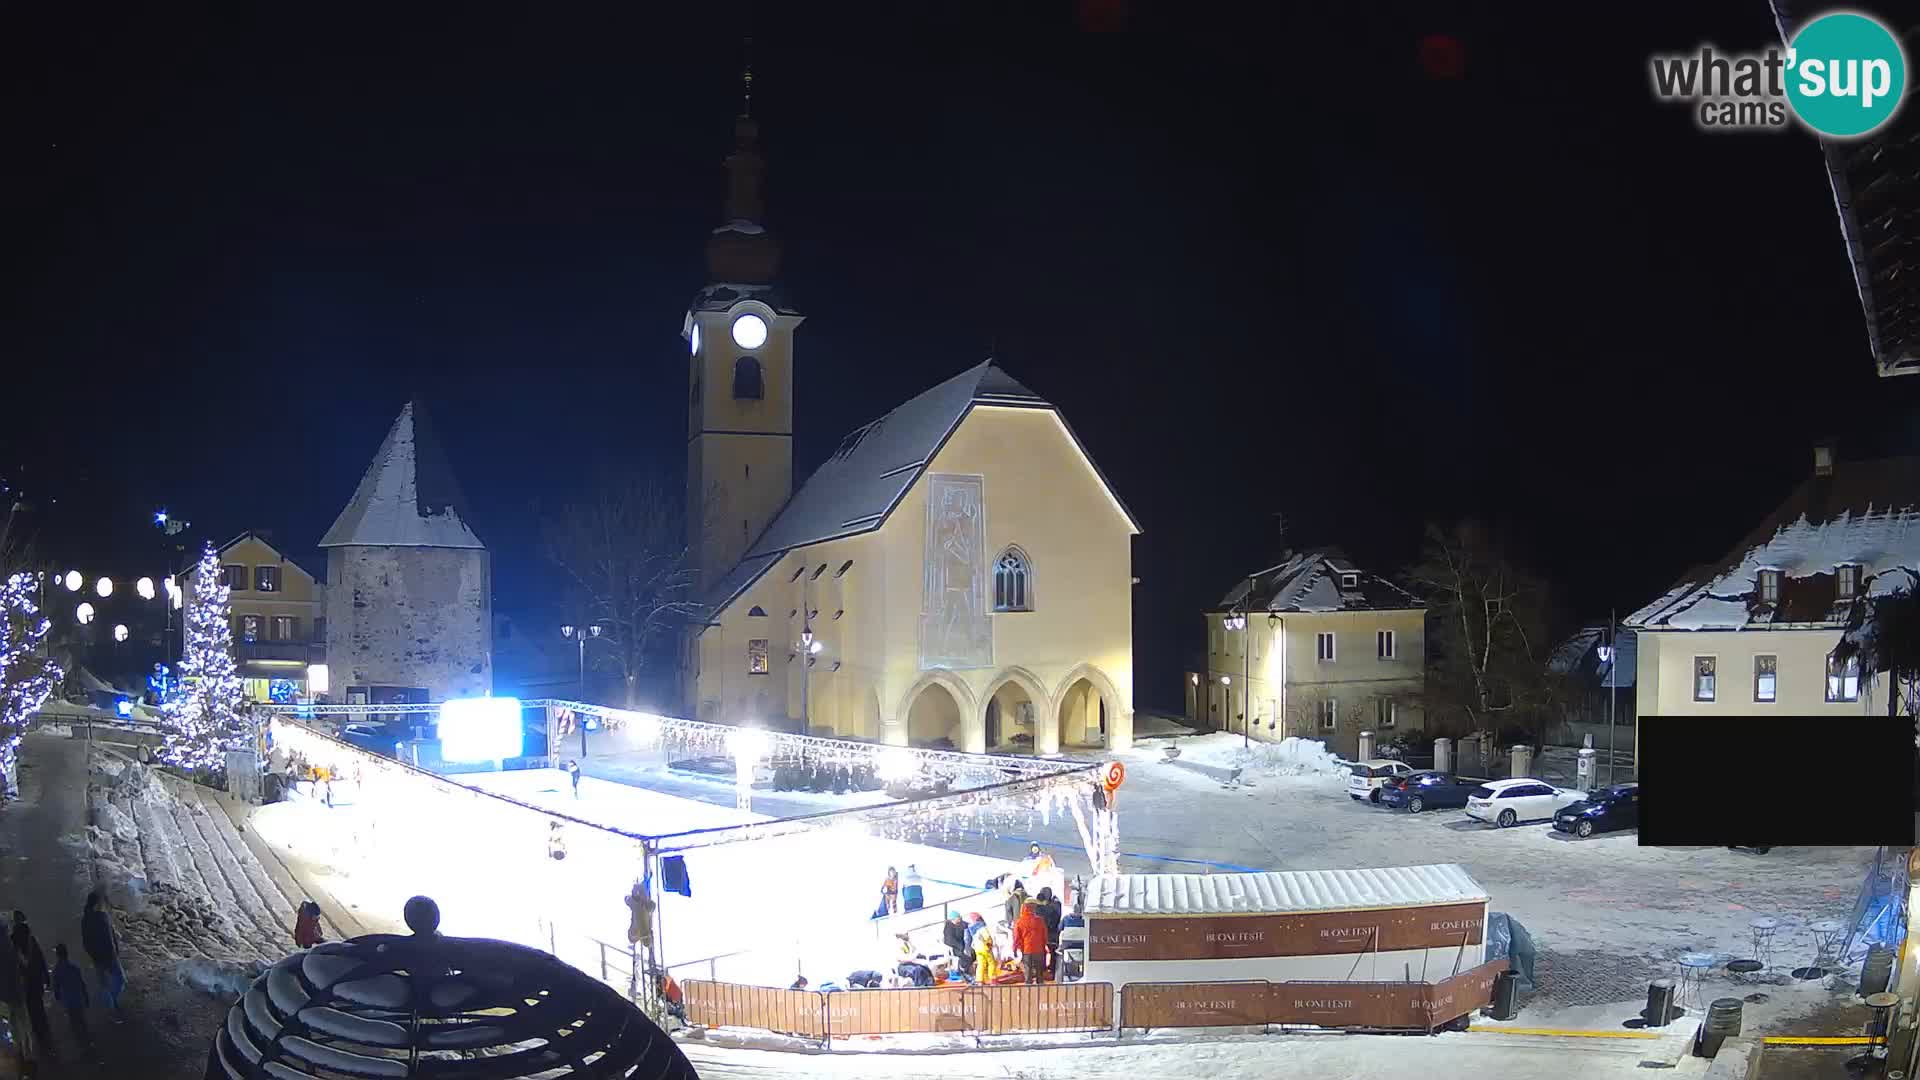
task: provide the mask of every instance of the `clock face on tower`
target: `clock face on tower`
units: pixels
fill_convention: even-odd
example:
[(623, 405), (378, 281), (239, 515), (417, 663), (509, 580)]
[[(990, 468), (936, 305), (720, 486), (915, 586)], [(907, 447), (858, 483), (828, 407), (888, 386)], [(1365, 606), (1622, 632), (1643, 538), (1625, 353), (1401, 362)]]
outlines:
[(690, 351), (693, 355), (698, 355), (701, 348), (701, 331), (698, 323), (693, 323), (691, 329), (689, 337)]
[(767, 324), (760, 316), (749, 313), (738, 316), (732, 323), (732, 336), (736, 345), (743, 349), (752, 350), (764, 345), (768, 336)]

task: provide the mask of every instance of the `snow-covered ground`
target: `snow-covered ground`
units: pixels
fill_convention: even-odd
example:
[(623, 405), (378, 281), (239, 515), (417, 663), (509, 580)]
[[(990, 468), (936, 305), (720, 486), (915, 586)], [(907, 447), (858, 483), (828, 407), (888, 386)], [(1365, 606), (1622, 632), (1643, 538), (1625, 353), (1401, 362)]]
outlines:
[(241, 839), (234, 824), (216, 801), (221, 796), (101, 750), (94, 753), (88, 792), (90, 827), (73, 840), (89, 849), (96, 879), (124, 920), (123, 943), (132, 951), (153, 953), (194, 986), (220, 992), (240, 990), (260, 966), (292, 953), (293, 903)]
[(910, 1056), (851, 1053), (787, 1053), (774, 1057), (768, 1051), (724, 1048), (691, 1041), (680, 1044), (704, 1080), (761, 1078), (770, 1076), (858, 1078), (939, 1077), (960, 1080), (1139, 1080), (1146, 1077), (1205, 1077), (1216, 1080), (1286, 1076), (1295, 1080), (1341, 1080), (1408, 1073), (1442, 1078), (1553, 1077), (1557, 1080), (1597, 1080), (1645, 1075), (1642, 1061), (1657, 1061), (1665, 1076), (1698, 1077), (1706, 1073), (1708, 1061), (1684, 1055), (1690, 1027), (1658, 1039), (1554, 1039), (1472, 1032), (1425, 1037), (1319, 1035), (1309, 1036), (1198, 1036), (1113, 1039), (1105, 1036), (1051, 1049), (995, 1049), (979, 1053), (966, 1043)]

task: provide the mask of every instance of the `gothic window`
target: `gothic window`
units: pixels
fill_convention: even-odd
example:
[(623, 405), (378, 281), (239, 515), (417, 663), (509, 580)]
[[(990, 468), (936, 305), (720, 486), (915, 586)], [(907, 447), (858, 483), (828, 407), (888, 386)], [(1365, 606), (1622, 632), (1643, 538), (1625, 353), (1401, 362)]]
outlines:
[(1033, 610), (1032, 573), (1030, 562), (1024, 552), (1016, 546), (1009, 546), (996, 560), (994, 566), (994, 611), (1006, 612)]
[(734, 364), (733, 385), (733, 398), (758, 400), (763, 397), (763, 385), (762, 368), (757, 358), (749, 355), (738, 358)]

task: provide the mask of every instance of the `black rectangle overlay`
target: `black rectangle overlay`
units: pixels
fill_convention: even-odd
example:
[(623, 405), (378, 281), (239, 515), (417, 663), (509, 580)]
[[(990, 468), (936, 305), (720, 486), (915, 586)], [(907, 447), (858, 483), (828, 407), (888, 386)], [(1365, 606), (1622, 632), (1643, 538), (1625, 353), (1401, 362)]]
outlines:
[(1916, 842), (1916, 773), (1920, 773), (1914, 718), (1878, 716), (1643, 716), (1638, 720), (1639, 843), (1662, 846), (1910, 846)]

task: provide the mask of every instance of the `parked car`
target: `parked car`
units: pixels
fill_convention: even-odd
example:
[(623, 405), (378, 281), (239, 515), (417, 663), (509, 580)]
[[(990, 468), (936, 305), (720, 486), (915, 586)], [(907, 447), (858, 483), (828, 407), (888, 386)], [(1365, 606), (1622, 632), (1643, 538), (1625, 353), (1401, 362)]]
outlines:
[(1400, 778), (1389, 779), (1380, 790), (1380, 805), (1398, 809), (1402, 807), (1415, 814), (1430, 809), (1458, 808), (1465, 806), (1470, 793), (1478, 786), (1478, 781), (1460, 779), (1452, 774), (1430, 770), (1422, 770)]
[(1556, 812), (1553, 819), (1553, 829), (1585, 838), (1596, 832), (1636, 827), (1638, 810), (1638, 784), (1625, 782), (1597, 790), (1584, 799)]
[(1373, 759), (1368, 761), (1353, 764), (1347, 787), (1350, 797), (1357, 801), (1369, 801), (1377, 804), (1380, 800), (1380, 790), (1389, 779), (1406, 777), (1415, 770), (1403, 762), (1384, 759)]
[(1559, 788), (1538, 779), (1523, 778), (1493, 781), (1476, 788), (1470, 793), (1464, 811), (1470, 817), (1506, 828), (1522, 822), (1551, 819), (1563, 808), (1583, 799), (1582, 792)]

